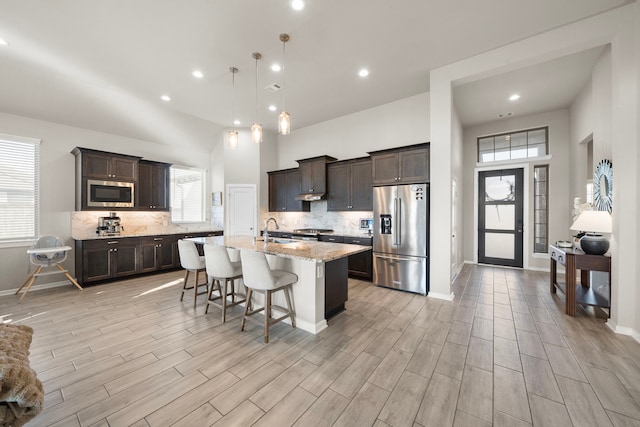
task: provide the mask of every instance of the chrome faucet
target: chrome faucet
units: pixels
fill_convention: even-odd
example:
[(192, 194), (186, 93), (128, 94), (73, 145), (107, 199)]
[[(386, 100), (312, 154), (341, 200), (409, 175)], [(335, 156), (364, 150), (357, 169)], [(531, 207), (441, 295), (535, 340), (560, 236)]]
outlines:
[(268, 226), (270, 221), (273, 221), (275, 225), (275, 229), (278, 230), (279, 228), (279, 226), (275, 218), (273, 217), (271, 217), (266, 220), (265, 225), (263, 232), (263, 238), (265, 242), (265, 245), (268, 240)]

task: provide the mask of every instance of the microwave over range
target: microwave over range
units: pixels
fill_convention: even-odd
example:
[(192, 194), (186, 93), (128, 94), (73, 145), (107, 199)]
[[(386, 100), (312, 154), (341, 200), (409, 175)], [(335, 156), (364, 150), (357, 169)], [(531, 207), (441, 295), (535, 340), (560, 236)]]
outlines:
[(93, 207), (116, 208), (134, 208), (134, 183), (130, 182), (120, 182), (96, 180), (87, 180), (87, 207)]

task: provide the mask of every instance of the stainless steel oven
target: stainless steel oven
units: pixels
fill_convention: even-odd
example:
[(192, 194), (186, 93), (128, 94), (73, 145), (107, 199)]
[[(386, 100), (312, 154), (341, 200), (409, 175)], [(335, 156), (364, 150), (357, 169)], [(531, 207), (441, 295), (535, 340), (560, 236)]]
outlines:
[(116, 208), (134, 208), (134, 183), (130, 182), (122, 182), (91, 180), (87, 180), (87, 207), (93, 207)]

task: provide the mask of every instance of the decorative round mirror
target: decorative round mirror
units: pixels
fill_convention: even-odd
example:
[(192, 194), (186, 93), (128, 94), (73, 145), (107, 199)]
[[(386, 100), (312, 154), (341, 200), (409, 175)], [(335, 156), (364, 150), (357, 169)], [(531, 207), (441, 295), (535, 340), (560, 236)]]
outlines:
[(599, 210), (611, 212), (612, 208), (612, 195), (613, 197), (612, 188), (613, 184), (612, 169), (612, 162), (605, 159), (599, 162), (595, 171), (594, 176), (593, 188), (594, 196), (594, 205), (596, 210)]

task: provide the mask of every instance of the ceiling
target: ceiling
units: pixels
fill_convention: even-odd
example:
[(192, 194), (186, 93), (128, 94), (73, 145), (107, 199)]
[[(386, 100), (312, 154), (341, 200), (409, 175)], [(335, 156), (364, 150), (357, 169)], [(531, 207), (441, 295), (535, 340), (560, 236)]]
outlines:
[[(249, 127), (256, 119), (268, 129), (275, 130), (277, 113), (266, 110), (271, 103), (281, 110), (284, 93), (286, 110), (291, 113), (293, 130), (428, 91), (430, 70), (624, 4), (629, 0), (540, 0), (533, 2), (506, 0), (407, 0), (399, 3), (388, 0), (308, 0), (305, 10), (293, 11), (286, 0), (121, 0), (99, 1), (67, 0), (0, 0), (0, 37), (10, 44), (0, 47), (0, 111), (160, 143), (209, 142), (232, 123), (232, 102), (241, 127)], [(495, 77), (456, 88), (456, 101), (465, 124), (494, 119), (495, 113), (484, 115), (488, 103), (477, 101), (493, 94), (506, 81), (523, 95), (520, 105), (533, 101), (541, 109), (544, 99), (557, 105), (567, 102), (559, 98), (558, 83), (535, 87), (531, 72), (522, 70), (501, 78)], [(592, 61), (596, 51), (544, 65), (551, 76), (556, 71), (567, 71), (556, 81), (576, 80), (576, 74), (568, 72)], [(289, 33), (285, 59), (286, 74), (270, 71), (270, 65), (283, 59), (279, 33)], [(258, 63), (258, 101), (256, 105), (256, 63), (250, 54), (257, 51), (264, 56)], [(271, 93), (263, 88), (275, 82), (284, 86), (283, 92)], [(499, 112), (509, 107), (496, 99), (489, 102)], [(233, 96), (230, 65), (238, 68)], [(368, 67), (371, 75), (362, 79), (356, 74), (361, 67)], [(190, 74), (195, 68), (204, 72), (204, 78), (198, 80)], [(170, 103), (159, 99), (164, 93), (171, 97)]]

